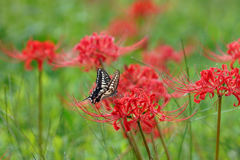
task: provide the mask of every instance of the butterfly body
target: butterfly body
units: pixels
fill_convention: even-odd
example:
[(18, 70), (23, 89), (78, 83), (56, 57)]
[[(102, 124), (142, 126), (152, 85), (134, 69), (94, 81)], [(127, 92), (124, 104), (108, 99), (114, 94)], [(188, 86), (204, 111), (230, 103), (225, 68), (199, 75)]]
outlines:
[(94, 104), (100, 102), (100, 100), (106, 99), (107, 98), (111, 96), (115, 96), (117, 92), (117, 89), (116, 91), (119, 82), (120, 76), (120, 72), (117, 70), (114, 74), (111, 80), (110, 78), (106, 71), (102, 69), (98, 69), (97, 72), (96, 87), (92, 92), (90, 96), (83, 100), (83, 101), (87, 99), (91, 101), (90, 102)]

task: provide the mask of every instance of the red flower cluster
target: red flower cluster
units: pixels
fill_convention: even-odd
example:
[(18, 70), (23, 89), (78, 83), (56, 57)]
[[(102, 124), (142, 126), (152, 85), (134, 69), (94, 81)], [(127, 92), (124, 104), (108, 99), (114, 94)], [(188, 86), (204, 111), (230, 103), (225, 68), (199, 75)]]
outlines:
[[(135, 88), (141, 88), (145, 90), (148, 94), (153, 93), (155, 93), (158, 99), (167, 99), (171, 97), (167, 92), (164, 85), (163, 84), (158, 78), (159, 78), (159, 75), (152, 69), (146, 66), (141, 66), (137, 64), (132, 64), (127, 67), (125, 67), (125, 71), (121, 74), (121, 80), (119, 83), (118, 89), (119, 93), (124, 93), (129, 91)], [(175, 97), (178, 97), (178, 94), (174, 94), (171, 96)]]
[(12, 58), (16, 59), (20, 61), (24, 61), (25, 63), (25, 67), (27, 70), (31, 70), (32, 69), (31, 64), (32, 61), (35, 60), (37, 61), (39, 70), (42, 70), (43, 66), (43, 62), (48, 59), (48, 63), (51, 64), (56, 56), (56, 55), (55, 51), (57, 50), (57, 46), (55, 46), (53, 42), (47, 41), (42, 42), (35, 40), (30, 40), (32, 39), (28, 40), (26, 48), (21, 51), (23, 52), (20, 52), (13, 48), (11, 49), (7, 49), (7, 47), (2, 44), (0, 47), (0, 50), (7, 55)]
[(233, 65), (236, 60), (238, 60), (240, 64), (240, 39), (239, 37), (238, 41), (235, 41), (227, 45), (228, 51), (227, 49), (227, 54), (223, 52), (223, 51), (218, 48), (218, 51), (222, 54), (220, 55), (219, 55), (211, 51), (205, 51), (205, 56), (211, 60), (217, 62), (224, 62), (231, 61), (230, 66), (232, 70), (234, 68)]
[(137, 18), (142, 17), (140, 18), (145, 18), (153, 14), (157, 14), (160, 10), (160, 7), (155, 4), (154, 3), (153, 1), (149, 0), (137, 0), (139, 1), (135, 1), (130, 7), (130, 13), (133, 17)]
[(105, 63), (110, 64), (111, 62), (116, 60), (119, 56), (131, 51), (135, 50), (139, 48), (146, 43), (147, 38), (144, 38), (140, 41), (136, 43), (131, 46), (125, 47), (123, 47), (117, 46), (122, 42), (120, 41), (116, 43), (114, 41), (114, 37), (111, 36), (104, 32), (99, 33), (101, 34), (94, 33), (90, 36), (86, 36), (82, 39), (80, 41), (74, 48), (72, 53), (67, 54), (60, 57), (55, 61), (56, 67), (75, 66), (85, 66), (86, 71), (87, 70), (96, 67), (94, 68), (98, 68), (100, 67), (102, 62), (107, 62)]
[(222, 95), (228, 96), (233, 95), (237, 98), (238, 102), (237, 106), (234, 102), (235, 107), (240, 105), (240, 79), (239, 70), (240, 69), (236, 68), (232, 70), (228, 70), (227, 65), (223, 64), (221, 69), (220, 69), (216, 67), (212, 67), (209, 69), (201, 71), (200, 74), (201, 75), (200, 80), (199, 80), (194, 83), (188, 79), (188, 77), (184, 75), (183, 78), (176, 79), (173, 76), (169, 74), (172, 79), (172, 80), (167, 76), (164, 78), (163, 74), (162, 76), (163, 82), (165, 82), (168, 86), (176, 91), (184, 93), (194, 93), (194, 101), (197, 103), (201, 102), (200, 101), (205, 99), (207, 93), (209, 93), (209, 98), (213, 98), (216, 93), (219, 96), (224, 96)]
[[(184, 56), (184, 55), (183, 51), (176, 52), (171, 46), (167, 45), (161, 45), (152, 51), (148, 52), (144, 52), (143, 57), (144, 63), (145, 63), (152, 66), (153, 67), (157, 68), (158, 70), (162, 70), (164, 71), (167, 67), (167, 62), (169, 62), (171, 60), (176, 62), (180, 62)], [(185, 53), (188, 54), (192, 51), (193, 47), (189, 46), (185, 48)]]
[[(140, 120), (141, 125), (145, 126), (150, 130), (155, 126), (156, 122), (152, 120), (157, 117), (158, 121), (157, 123), (164, 121), (179, 121), (186, 120), (192, 116), (186, 118), (180, 119), (175, 119), (186, 109), (187, 105), (186, 103), (181, 107), (176, 110), (172, 111), (162, 111), (165, 107), (168, 101), (164, 101), (161, 107), (156, 100), (156, 94), (146, 94), (144, 90), (134, 88), (131, 93), (125, 93), (123, 98), (114, 100), (115, 105), (111, 110), (104, 108), (106, 107), (96, 108), (95, 106), (89, 107), (85, 107), (78, 102), (74, 101), (76, 106), (80, 108), (80, 109), (88, 116), (84, 118), (94, 121), (99, 122), (106, 122), (111, 123), (116, 130), (120, 129), (118, 125), (122, 120), (126, 131), (131, 130), (131, 127), (135, 125)], [(170, 114), (178, 111), (181, 110), (180, 112), (175, 114)], [(104, 119), (98, 119), (102, 117)]]
[(125, 35), (129, 37), (131, 37), (137, 35), (137, 27), (134, 22), (129, 20), (123, 19), (117, 19), (113, 21), (109, 24), (108, 32), (110, 32), (108, 33), (116, 37), (123, 37), (121, 36)]

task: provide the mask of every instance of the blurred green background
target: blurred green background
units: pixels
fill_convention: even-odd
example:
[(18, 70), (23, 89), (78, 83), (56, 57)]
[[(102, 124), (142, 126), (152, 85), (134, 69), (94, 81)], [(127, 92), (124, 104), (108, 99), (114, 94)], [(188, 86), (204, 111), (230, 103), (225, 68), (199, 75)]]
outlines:
[[(49, 66), (45, 65), (43, 75), (44, 135), (44, 151), (45, 159), (85, 159), (89, 160), (100, 159), (116, 159), (114, 149), (119, 156), (127, 148), (128, 142), (121, 131), (115, 131), (111, 125), (86, 121), (71, 108), (64, 107), (59, 98), (60, 94), (70, 101), (67, 94), (74, 94), (77, 99), (83, 99), (84, 93), (89, 95), (88, 88), (95, 80), (96, 72), (83, 72), (77, 68), (61, 68), (53, 71)], [(73, 47), (82, 38), (95, 32), (99, 32), (107, 29), (110, 22), (123, 14), (134, 1), (122, 0), (115, 1), (105, 0), (26, 0), (18, 0), (14, 1), (0, 0), (0, 40), (8, 44), (12, 44), (20, 50), (24, 47), (29, 38), (36, 40), (51, 40), (56, 43), (61, 39), (63, 39), (61, 48), (66, 51)], [(188, 58), (191, 79), (197, 80), (195, 65), (196, 64), (197, 71), (217, 65), (201, 55), (201, 46), (208, 47), (214, 51), (217, 45), (226, 50), (225, 44), (237, 40), (240, 36), (240, 0), (190, 0), (161, 0), (156, 0), (155, 3), (161, 5), (166, 4), (167, 8), (165, 12), (155, 15), (150, 26), (136, 38), (128, 39), (125, 44), (130, 44), (147, 35), (149, 39), (148, 49), (151, 50), (161, 42), (173, 46), (177, 51), (181, 50), (181, 38), (185, 45), (190, 44), (197, 46), (194, 54)], [(38, 73), (36, 68), (31, 71), (25, 71), (22, 63), (11, 63), (0, 60), (0, 67), (0, 141), (0, 157), (8, 150), (6, 157), (12, 153), (11, 159), (31, 159), (38, 158), (37, 133), (37, 107), (38, 103), (37, 92), (37, 83)], [(193, 139), (193, 159), (213, 159), (215, 154), (216, 112), (216, 107), (212, 106), (216, 99), (207, 97), (206, 100), (194, 106), (194, 110), (198, 108), (198, 113), (192, 117)], [(222, 119), (220, 155), (221, 159), (238, 159), (240, 155), (240, 129), (239, 108), (234, 108), (233, 103), (237, 101), (233, 96), (223, 98), (223, 110), (227, 110), (222, 115)], [(165, 140), (168, 145), (172, 159), (189, 159), (189, 133), (184, 134), (187, 122), (169, 123), (161, 123), (162, 128), (174, 126), (173, 130), (165, 135)], [(141, 51), (137, 50), (130, 54), (121, 58), (114, 63), (121, 72), (125, 64), (137, 63), (130, 56), (141, 58)], [(158, 151), (162, 159), (166, 159), (159, 138), (156, 142), (158, 146)], [(136, 159), (131, 149), (123, 159)], [(142, 142), (139, 142), (143, 155), (148, 158)], [(115, 69), (109, 65), (108, 71), (111, 75)], [(169, 67), (176, 69), (177, 64), (170, 64)], [(181, 66), (184, 70), (184, 61)], [(180, 104), (185, 100), (179, 100)], [(138, 139), (142, 138), (137, 134)], [(101, 144), (105, 145), (106, 150)], [(144, 20), (141, 25), (145, 24)]]

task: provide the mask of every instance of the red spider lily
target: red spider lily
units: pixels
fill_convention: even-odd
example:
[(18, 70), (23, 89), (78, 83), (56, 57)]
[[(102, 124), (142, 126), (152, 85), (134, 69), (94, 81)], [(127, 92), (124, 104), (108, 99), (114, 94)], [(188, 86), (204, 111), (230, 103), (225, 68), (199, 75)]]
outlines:
[[(140, 121), (142, 125), (146, 126), (151, 130), (154, 126), (156, 122), (153, 122), (154, 117), (157, 117), (159, 123), (163, 121), (179, 121), (186, 120), (192, 116), (186, 118), (180, 119), (175, 119), (187, 108), (187, 103), (181, 107), (173, 111), (162, 111), (166, 105), (170, 101), (164, 101), (162, 105), (159, 105), (155, 94), (146, 94), (144, 90), (135, 88), (130, 93), (126, 92), (123, 98), (114, 100), (115, 105), (111, 110), (107, 109), (103, 106), (100, 109), (92, 105), (90, 108), (90, 106), (86, 107), (82, 105), (74, 100), (76, 106), (84, 112), (87, 117), (83, 117), (92, 121), (101, 122), (107, 122), (113, 125), (113, 126), (117, 131), (119, 128), (118, 124), (123, 121), (126, 131), (130, 131), (132, 126), (136, 125), (137, 121)], [(179, 113), (171, 114), (180, 110), (181, 110)]]
[(231, 61), (230, 65), (231, 69), (235, 68), (233, 66), (234, 62), (238, 60), (239, 64), (240, 62), (240, 39), (239, 37), (238, 41), (235, 41), (227, 45), (228, 50), (227, 51), (225, 54), (221, 49), (218, 48), (218, 51), (222, 54), (220, 55), (219, 55), (211, 51), (205, 51), (205, 56), (211, 60), (217, 62), (224, 62)]
[[(167, 92), (164, 85), (163, 84), (158, 78), (159, 78), (159, 75), (152, 69), (146, 66), (141, 66), (137, 64), (132, 64), (127, 67), (125, 67), (125, 71), (121, 74), (121, 80), (119, 83), (118, 89), (119, 93), (124, 93), (129, 91), (135, 88), (141, 88), (145, 90), (148, 94), (151, 93), (155, 93), (158, 99), (167, 99), (171, 97)], [(179, 94), (174, 93), (172, 96), (176, 98), (179, 97)]]
[[(167, 67), (167, 63), (172, 60), (179, 63), (182, 59), (184, 56), (184, 55), (183, 51), (174, 51), (174, 50), (171, 46), (167, 45), (161, 45), (152, 51), (148, 52), (144, 52), (143, 57), (144, 63), (145, 63), (152, 66), (153, 67), (157, 68), (158, 70), (162, 70), (164, 71)], [(185, 53), (188, 54), (193, 50), (193, 47), (191, 46), (189, 46), (185, 48)]]
[(137, 27), (133, 21), (124, 19), (117, 19), (113, 21), (110, 24), (108, 29), (108, 33), (116, 37), (123, 37), (121, 36), (125, 35), (129, 37), (131, 37), (137, 35)]
[[(234, 102), (235, 107), (240, 105), (240, 96), (239, 98), (240, 92), (239, 70), (238, 68), (234, 68), (233, 70), (228, 70), (227, 65), (223, 64), (221, 69), (220, 69), (216, 67), (211, 67), (210, 69), (204, 70), (200, 72), (200, 80), (196, 81), (195, 83), (191, 81), (188, 77), (184, 75), (183, 77), (179, 78), (175, 78), (171, 75), (169, 74), (170, 77), (166, 76), (164, 77), (162, 73), (162, 76), (163, 82), (167, 84), (168, 86), (176, 91), (184, 93), (194, 93), (194, 100), (197, 104), (198, 103), (202, 100), (204, 100), (208, 92), (210, 98), (213, 98), (216, 93), (219, 97), (224, 95), (227, 96), (233, 95), (237, 98), (238, 102), (237, 106)], [(170, 78), (171, 76), (172, 80)]]
[(12, 58), (16, 59), (20, 61), (24, 61), (25, 63), (25, 67), (27, 70), (31, 70), (32, 69), (31, 64), (32, 61), (35, 60), (37, 61), (39, 70), (42, 70), (43, 66), (43, 63), (46, 59), (48, 62), (48, 64), (52, 64), (52, 62), (56, 56), (56, 51), (58, 48), (58, 46), (54, 45), (54, 43), (47, 41), (42, 42), (35, 40), (31, 40), (30, 38), (27, 43), (26, 48), (23, 49), (22, 52), (17, 51), (15, 48), (9, 49), (4, 45), (2, 43), (0, 46), (0, 50), (8, 56)]
[(151, 15), (156, 14), (160, 12), (160, 7), (156, 5), (153, 1), (149, 0), (137, 0), (139, 1), (135, 1), (130, 7), (129, 12), (130, 10), (130, 15), (131, 15), (136, 18), (142, 17), (140, 18), (145, 18)]
[(116, 43), (114, 41), (114, 37), (111, 36), (104, 32), (99, 33), (101, 34), (94, 33), (90, 36), (86, 36), (82, 39), (80, 41), (74, 48), (72, 53), (66, 54), (56, 59), (55, 64), (56, 67), (75, 66), (85, 66), (86, 71), (92, 68), (99, 68), (102, 64), (100, 63), (105, 62), (109, 64), (113, 61), (114, 61), (120, 56), (128, 52), (135, 50), (139, 48), (146, 43), (147, 39), (146, 37), (144, 38), (140, 41), (132, 45), (133, 46), (123, 47), (119, 46), (122, 41), (121, 40)]

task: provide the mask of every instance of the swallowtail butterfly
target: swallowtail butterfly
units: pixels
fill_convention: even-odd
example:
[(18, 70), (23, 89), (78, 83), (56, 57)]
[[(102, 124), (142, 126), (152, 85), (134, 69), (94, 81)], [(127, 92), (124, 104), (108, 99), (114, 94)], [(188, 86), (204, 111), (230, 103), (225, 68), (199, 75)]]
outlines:
[(108, 74), (105, 70), (99, 68), (97, 71), (96, 87), (93, 91), (90, 96), (83, 100), (81, 101), (88, 100), (86, 99), (90, 100), (90, 102), (94, 104), (100, 101), (101, 100), (105, 99), (111, 96), (115, 96), (117, 92), (117, 89), (120, 77), (120, 73), (119, 70), (116, 71), (111, 80)]

